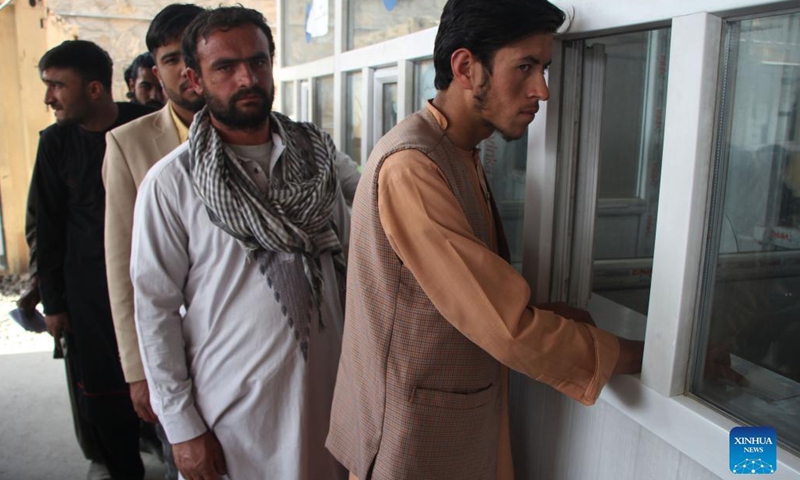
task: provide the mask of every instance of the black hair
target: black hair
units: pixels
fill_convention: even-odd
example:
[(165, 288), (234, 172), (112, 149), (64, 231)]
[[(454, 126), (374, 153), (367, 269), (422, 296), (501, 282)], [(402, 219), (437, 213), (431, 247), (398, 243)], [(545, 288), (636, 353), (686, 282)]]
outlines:
[(50, 68), (61, 68), (74, 70), (82, 79), (86, 83), (94, 81), (99, 81), (109, 93), (110, 92), (113, 72), (113, 62), (107, 52), (93, 42), (82, 40), (68, 40), (48, 51), (40, 59), (38, 67), (40, 73)]
[(186, 28), (204, 9), (194, 4), (171, 4), (160, 11), (153, 19), (146, 34), (146, 45), (149, 51), (154, 55), (156, 49), (163, 46), (171, 41), (180, 40), (183, 32)]
[(275, 45), (271, 31), (263, 15), (258, 11), (238, 5), (234, 6), (219, 7), (215, 9), (206, 10), (196, 17), (194, 21), (187, 27), (183, 39), (182, 46), (184, 61), (187, 68), (192, 68), (197, 74), (201, 75), (197, 53), (197, 48), (199, 37), (206, 38), (216, 30), (226, 31), (244, 25), (253, 25), (260, 29), (267, 36), (270, 59), (274, 62)]
[(138, 78), (140, 68), (144, 68), (150, 70), (155, 66), (155, 62), (153, 57), (150, 52), (146, 52), (137, 56), (126, 70), (131, 69), (129, 79), (127, 77), (125, 81), (131, 80), (135, 83)]
[(451, 66), (451, 56), (457, 49), (466, 48), (479, 60), (490, 74), (495, 52), (501, 48), (530, 35), (545, 33), (554, 33), (565, 20), (565, 15), (559, 8), (545, 0), (448, 0), (443, 10), (434, 46), (435, 88), (439, 90), (446, 90), (454, 78)]

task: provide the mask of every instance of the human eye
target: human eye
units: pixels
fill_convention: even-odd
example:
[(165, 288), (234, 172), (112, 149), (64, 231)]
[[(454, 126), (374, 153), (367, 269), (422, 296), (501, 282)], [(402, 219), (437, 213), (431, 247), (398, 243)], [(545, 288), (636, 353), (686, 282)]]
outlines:
[(533, 65), (525, 63), (527, 64), (523, 64), (518, 67), (520, 71), (527, 73), (527, 72), (531, 71)]

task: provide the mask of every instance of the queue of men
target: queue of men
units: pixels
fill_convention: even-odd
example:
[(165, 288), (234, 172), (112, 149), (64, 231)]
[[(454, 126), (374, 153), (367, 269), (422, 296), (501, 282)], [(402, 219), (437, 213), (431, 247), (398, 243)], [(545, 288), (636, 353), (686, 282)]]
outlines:
[(532, 306), (527, 282), (509, 265), (502, 227), (475, 146), (497, 130), (509, 139), (521, 137), (548, 93), (545, 77), (554, 33), (565, 16), (545, 0), (450, 0), (445, 7), (434, 47), (437, 95), (425, 108), (398, 124), (373, 149), (362, 180), (354, 164), (321, 128), (273, 113), (275, 41), (262, 14), (240, 6), (205, 9), (189, 4), (170, 4), (155, 16), (146, 35), (148, 54), (166, 105), (151, 114), (138, 105), (115, 103), (110, 94), (111, 62), (104, 50), (90, 42), (68, 41), (45, 54), (38, 67), (57, 121), (42, 133), (32, 185), (40, 288), (49, 333), (65, 340), (81, 418), (97, 446), (89, 478), (143, 479), (138, 443), (140, 421), (155, 424), (164, 448), (167, 478), (248, 480), (277, 478), (302, 480), (513, 479), (507, 411), (509, 367), (546, 383), (585, 404), (593, 404), (611, 374), (639, 371), (643, 344), (620, 339), (594, 327), (587, 313), (562, 305)]

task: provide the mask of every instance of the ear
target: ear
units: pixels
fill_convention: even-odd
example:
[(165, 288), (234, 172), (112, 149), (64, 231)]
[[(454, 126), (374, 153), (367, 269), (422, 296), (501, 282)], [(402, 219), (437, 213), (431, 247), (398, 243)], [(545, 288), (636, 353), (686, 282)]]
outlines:
[(155, 75), (162, 87), (164, 86), (159, 71), (157, 64), (152, 67), (152, 71), (154, 75)]
[(203, 95), (203, 86), (202, 79), (198, 72), (197, 72), (192, 68), (186, 67), (186, 73), (187, 77), (194, 91), (199, 95)]
[(453, 73), (453, 81), (457, 83), (463, 90), (472, 90), (477, 82), (481, 82), (480, 73), (477, 73), (482, 70), (478, 61), (471, 51), (465, 48), (460, 48), (453, 52), (451, 56), (451, 69)]
[(128, 89), (129, 91), (133, 91), (135, 87), (135, 83), (133, 80), (129, 80), (128, 83)]
[(91, 99), (96, 100), (103, 96), (105, 91), (106, 91), (104, 85), (99, 81), (95, 80), (90, 82), (86, 86), (86, 90), (87, 94)]

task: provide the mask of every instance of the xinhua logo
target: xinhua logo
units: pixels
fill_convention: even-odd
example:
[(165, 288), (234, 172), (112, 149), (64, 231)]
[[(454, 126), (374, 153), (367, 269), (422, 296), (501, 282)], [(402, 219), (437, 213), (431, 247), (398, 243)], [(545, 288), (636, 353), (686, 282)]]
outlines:
[(730, 470), (735, 474), (773, 474), (777, 467), (777, 438), (775, 429), (771, 427), (734, 427), (730, 433)]

